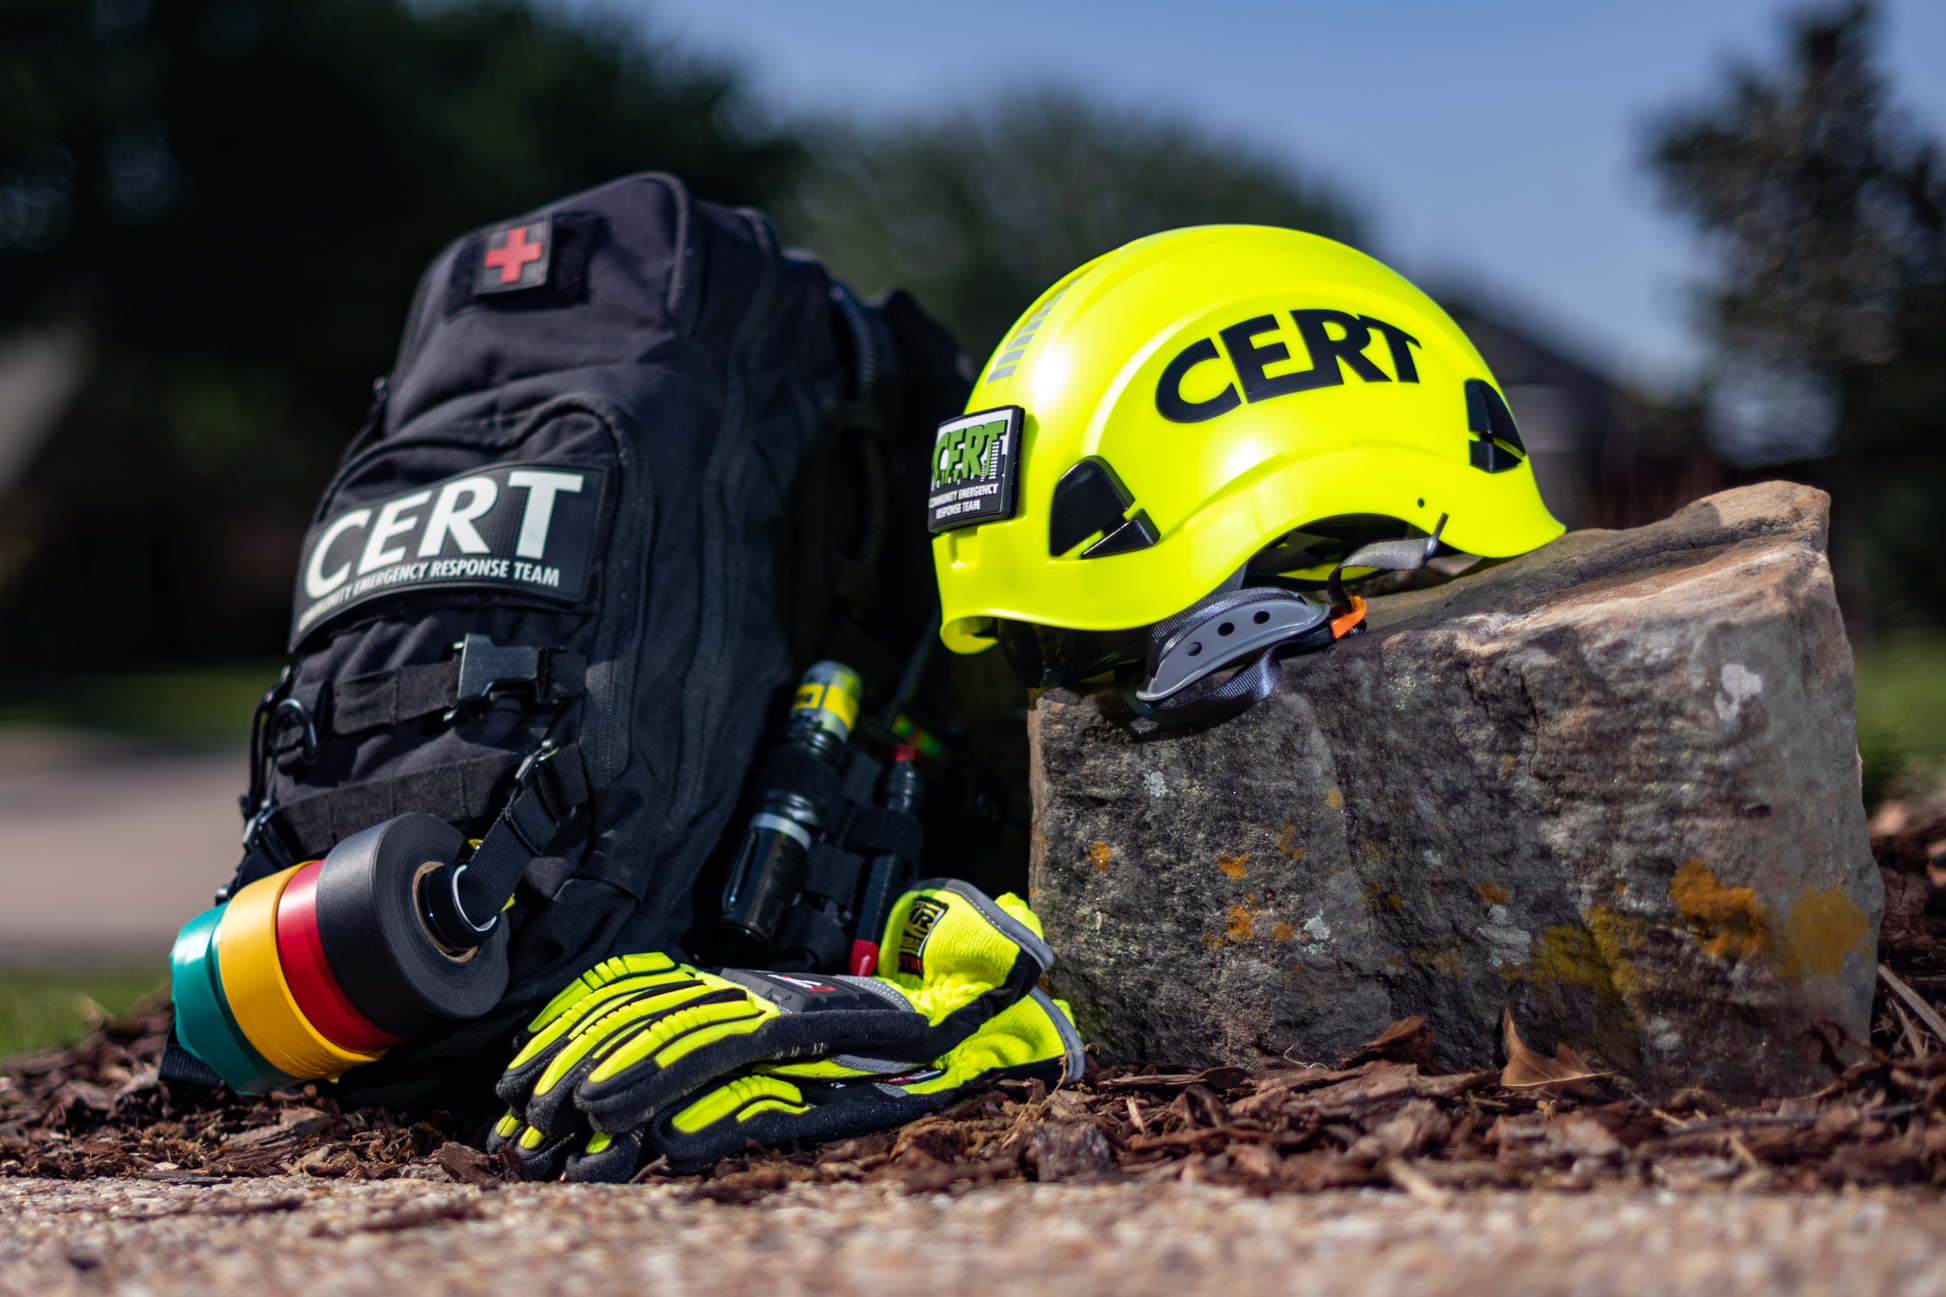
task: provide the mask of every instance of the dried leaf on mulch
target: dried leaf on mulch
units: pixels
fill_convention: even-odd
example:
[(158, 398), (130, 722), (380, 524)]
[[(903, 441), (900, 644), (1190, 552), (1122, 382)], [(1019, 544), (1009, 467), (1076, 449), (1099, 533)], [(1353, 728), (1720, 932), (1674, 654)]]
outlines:
[(1358, 1051), (1342, 1060), (1344, 1066), (1352, 1067), (1375, 1060), (1416, 1063), (1429, 1068), (1434, 1065), (1432, 1031), (1428, 1021), (1423, 1015), (1414, 1015), (1394, 1023), (1376, 1038), (1362, 1046)]
[(1875, 827), (1889, 827), (1891, 831), (1875, 832), (1871, 841), (1887, 896), (1879, 937), (1879, 959), (1903, 985), (1904, 993), (1882, 998), (1874, 1016), (1874, 1037), (1906, 1038), (1907, 1047), (1919, 1050), (1946, 1048), (1946, 1035), (1927, 1022), (1928, 1014), (1908, 998), (1916, 994), (1934, 1005), (1946, 991), (1946, 885), (1946, 820), (1915, 820), (1896, 806), (1887, 806), (1874, 819)]
[(1558, 1043), (1555, 1058), (1547, 1059), (1530, 1049), (1520, 1038), (1510, 1009), (1503, 1009), (1503, 1035), (1508, 1061), (1501, 1074), (1500, 1083), (1507, 1090), (1536, 1092), (1544, 1096), (1559, 1098), (1584, 1091), (1587, 1083), (1607, 1074), (1591, 1068), (1564, 1042)]

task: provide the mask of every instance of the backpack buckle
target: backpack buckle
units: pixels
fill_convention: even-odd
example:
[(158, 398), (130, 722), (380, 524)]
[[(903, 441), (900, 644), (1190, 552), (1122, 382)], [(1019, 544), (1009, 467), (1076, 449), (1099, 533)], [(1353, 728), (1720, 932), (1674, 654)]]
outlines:
[(537, 704), (563, 701), (555, 695), (554, 660), (562, 651), (561, 646), (496, 645), (487, 634), (469, 633), (452, 647), (460, 655), (455, 703), (441, 718), (449, 723), (463, 712), (506, 696), (520, 695)]
[(562, 750), (553, 739), (543, 740), (539, 748), (525, 759), (517, 769), (514, 780), (515, 796), (531, 787), (549, 818), (558, 824), (564, 821), (573, 809), (562, 795), (563, 791), (551, 763)]

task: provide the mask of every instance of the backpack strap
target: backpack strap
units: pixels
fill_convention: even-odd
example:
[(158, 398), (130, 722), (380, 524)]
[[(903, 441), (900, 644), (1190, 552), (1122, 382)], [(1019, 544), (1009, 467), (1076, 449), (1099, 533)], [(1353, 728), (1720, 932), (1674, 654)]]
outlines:
[[(415, 810), (458, 824), (479, 821), (500, 798), (499, 789), (517, 759), (511, 754), (498, 753), (331, 790), (273, 807), (253, 819), (245, 845), (272, 853), (283, 864), (322, 857), (337, 842), (372, 825)], [(513, 791), (470, 859), (447, 873), (446, 889), (459, 907), (456, 920), (449, 904), (440, 935), (457, 949), (469, 949), (494, 928), (500, 908), (525, 873), (592, 795), (578, 742), (559, 747), (550, 740), (517, 766)], [(484, 930), (464, 919), (469, 912), (487, 914)], [(435, 888), (428, 886), (428, 899), (437, 916), (442, 910)]]
[(519, 766), (512, 795), (469, 859), (441, 870), (425, 881), (427, 917), (438, 938), (457, 951), (476, 948), (497, 927), (503, 907), (533, 860), (546, 854), (547, 847), (589, 799), (590, 789), (578, 742), (558, 747), (550, 740)]

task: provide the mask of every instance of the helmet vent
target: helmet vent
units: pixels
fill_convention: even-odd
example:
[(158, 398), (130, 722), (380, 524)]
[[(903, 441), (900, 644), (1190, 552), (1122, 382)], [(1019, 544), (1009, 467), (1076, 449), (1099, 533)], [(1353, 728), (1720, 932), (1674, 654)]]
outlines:
[(1481, 379), (1468, 379), (1465, 385), (1469, 429), (1479, 438), (1468, 447), (1472, 467), (1491, 473), (1508, 471), (1518, 466), (1526, 452), (1510, 410), (1501, 394), (1490, 384)]
[(1154, 545), (1161, 537), (1144, 511), (1137, 511), (1132, 518), (1124, 518), (1135, 500), (1105, 460), (1091, 455), (1075, 463), (1056, 484), (1050, 509), (1049, 555), (1062, 556), (1098, 533), (1103, 537), (1079, 556), (1086, 559), (1136, 551)]

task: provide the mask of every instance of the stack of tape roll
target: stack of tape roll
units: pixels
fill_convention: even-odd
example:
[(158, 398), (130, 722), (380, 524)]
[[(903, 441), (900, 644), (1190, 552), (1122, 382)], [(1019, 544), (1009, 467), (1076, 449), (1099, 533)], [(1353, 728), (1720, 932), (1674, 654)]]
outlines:
[(424, 876), (456, 859), (463, 842), (457, 830), (432, 816), (409, 813), (340, 841), (325, 857), (249, 883), (224, 904), (199, 915), (182, 928), (171, 955), (177, 1039), (239, 1092), (260, 1093), (308, 1079), (333, 1079), (417, 1035), (482, 1015), (498, 1001), (508, 982), (505, 923), (479, 948), (457, 955), (440, 947), (424, 922), (418, 887)]

